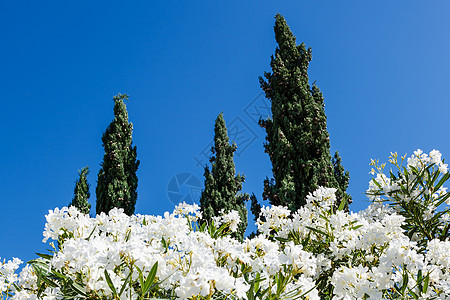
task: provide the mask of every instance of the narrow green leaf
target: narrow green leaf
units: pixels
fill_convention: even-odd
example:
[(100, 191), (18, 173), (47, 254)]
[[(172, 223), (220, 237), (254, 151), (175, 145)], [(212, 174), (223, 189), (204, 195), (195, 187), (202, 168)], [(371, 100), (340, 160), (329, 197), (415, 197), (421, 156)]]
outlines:
[(152, 283), (153, 283), (156, 276), (156, 274), (158, 266), (158, 262), (156, 262), (153, 266), (149, 273), (149, 274), (145, 282), (143, 288), (142, 286), (143, 295), (145, 295), (149, 290)]
[(450, 178), (450, 173), (446, 173), (446, 175), (445, 173), (435, 187), (436, 190), (438, 190), (445, 182), (446, 181)]
[(168, 249), (168, 245), (166, 239), (165, 241), (164, 237), (162, 237), (161, 242), (165, 250), (164, 249), (164, 253), (167, 253)]
[(431, 185), (435, 185), (434, 184), (436, 181), (440, 174), (440, 172), (434, 172), (433, 175), (432, 179), (430, 181)]
[(253, 281), (255, 284), (255, 291), (258, 291), (259, 290), (260, 282), (264, 281), (265, 279), (260, 277), (260, 273), (257, 273), (254, 280)]
[(247, 299), (250, 300), (255, 300), (255, 293), (254, 286), (254, 282), (253, 280), (250, 284), (250, 287), (247, 293)]
[(436, 205), (437, 208), (439, 206), (446, 201), (450, 196), (450, 193), (446, 193), (439, 201)]
[(22, 292), (22, 288), (20, 287), (15, 283), (13, 283), (14, 288), (18, 291), (20, 292), (21, 290)]
[(408, 283), (409, 277), (405, 270), (403, 276), (403, 281), (401, 291), (402, 296), (403, 296), (406, 290)]
[(132, 273), (131, 269), (130, 272), (126, 279), (125, 280), (122, 286), (118, 296), (121, 297), (121, 296), (125, 289), (126, 285), (128, 281), (129, 280), (130, 280)]
[(275, 237), (275, 239), (283, 243), (285, 243), (289, 241), (289, 239), (280, 237)]
[(413, 298), (418, 300), (419, 298), (417, 294), (415, 293), (410, 289), (408, 289), (409, 291), (409, 295), (410, 293), (413, 297)]
[(226, 227), (227, 229), (228, 225), (229, 224), (224, 223), (226, 224), (223, 224), (217, 229), (215, 233), (215, 237), (213, 238), (216, 238), (220, 236), (218, 235), (222, 235), (222, 234)]
[(73, 290), (74, 290), (79, 294), (84, 295), (82, 296), (87, 297), (87, 293), (85, 289), (82, 286), (75, 282), (71, 282), (71, 283)]
[(331, 222), (329, 220), (325, 215), (321, 214), (320, 213), (319, 217), (326, 221), (327, 223)]
[(89, 241), (91, 237), (95, 231), (95, 230), (97, 226), (96, 224), (93, 229), (89, 235), (86, 239), (88, 241)]
[(343, 199), (340, 204), (338, 208), (338, 211), (342, 211), (346, 205), (347, 204), (347, 200), (345, 199)]
[(328, 234), (322, 231), (312, 227), (307, 226), (305, 227), (317, 233), (319, 233), (325, 236), (328, 236)]
[(204, 232), (207, 224), (205, 221), (202, 225), (201, 223), (200, 230), (202, 232)]
[(106, 269), (104, 272), (106, 281), (112, 292), (115, 297), (117, 296), (117, 292), (109, 275)]
[(53, 256), (48, 254), (36, 253), (35, 254), (42, 258), (47, 259), (49, 260), (53, 258)]
[(143, 274), (140, 268), (136, 266), (135, 266), (138, 271), (139, 275), (138, 279), (141, 287), (141, 289), (144, 285)]
[(58, 287), (58, 284), (57, 284), (53, 281), (48, 278), (49, 277), (43, 276), (42, 279), (47, 285), (53, 288)]
[(371, 179), (374, 184), (379, 188), (381, 188), (381, 184), (378, 182), (373, 178)]
[(429, 284), (430, 277), (429, 274), (430, 276), (429, 272), (426, 277), (424, 279), (423, 284), (423, 288), (422, 292), (425, 293), (427, 293), (428, 288)]

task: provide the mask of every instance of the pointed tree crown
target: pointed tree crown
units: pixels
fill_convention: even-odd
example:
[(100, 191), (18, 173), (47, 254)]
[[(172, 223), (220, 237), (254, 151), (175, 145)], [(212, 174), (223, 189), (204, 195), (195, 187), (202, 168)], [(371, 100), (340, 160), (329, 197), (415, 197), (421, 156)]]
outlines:
[(90, 212), (91, 204), (89, 204), (88, 200), (90, 197), (89, 184), (87, 181), (87, 176), (89, 173), (89, 167), (84, 167), (79, 173), (79, 177), (75, 185), (74, 192), (74, 196), (70, 206), (74, 206), (81, 212), (85, 214), (89, 214)]
[(133, 124), (128, 122), (128, 114), (124, 100), (128, 100), (128, 95), (119, 94), (113, 98), (114, 102), (114, 120), (110, 123), (102, 137), (102, 141), (105, 153), (98, 176), (96, 192), (97, 196), (96, 210), (97, 214), (103, 212), (108, 213), (113, 207), (123, 208), (125, 213), (129, 215), (134, 213), (137, 196), (137, 185), (138, 181), (136, 173), (139, 165), (139, 160), (137, 160), (137, 151), (136, 146), (132, 147), (132, 136)]
[(205, 187), (201, 195), (200, 204), (203, 217), (203, 221), (211, 222), (212, 218), (220, 215), (222, 209), (226, 214), (232, 210), (238, 211), (241, 221), (238, 230), (234, 236), (242, 241), (247, 225), (247, 211), (245, 202), (249, 195), (240, 193), (245, 177), (240, 174), (236, 174), (235, 166), (233, 158), (236, 147), (234, 143), (230, 145), (223, 113), (217, 117), (215, 124), (214, 146), (211, 148), (212, 155), (210, 159), (211, 165), (211, 171), (206, 165), (204, 170), (205, 183)]

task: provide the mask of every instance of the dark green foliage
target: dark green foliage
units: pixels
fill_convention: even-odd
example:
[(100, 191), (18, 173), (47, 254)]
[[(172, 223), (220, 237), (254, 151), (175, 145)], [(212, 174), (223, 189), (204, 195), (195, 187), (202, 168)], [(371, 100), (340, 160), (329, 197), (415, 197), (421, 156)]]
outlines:
[[(350, 180), (349, 172), (345, 170), (341, 163), (342, 161), (338, 151), (336, 151), (334, 156), (332, 159), (333, 168), (334, 172), (334, 176), (336, 179), (341, 191), (346, 191), (349, 185), (349, 178)], [(352, 199), (350, 195), (344, 192), (343, 197), (343, 198), (347, 203), (351, 203)]]
[[(254, 221), (257, 222), (261, 212), (261, 207), (258, 203), (256, 196), (255, 197), (254, 193), (250, 196), (251, 206), (251, 211), (254, 216)], [(263, 221), (265, 221), (264, 219)]]
[(266, 131), (265, 152), (269, 154), (272, 163), (273, 179), (264, 181), (264, 189), (263, 198), (268, 199), (272, 205), (284, 205), (294, 212), (306, 203), (306, 196), (321, 186), (336, 188), (338, 200), (351, 199), (345, 192), (348, 182), (348, 173), (344, 171), (339, 157), (335, 170), (331, 161), (330, 148), (330, 141), (327, 129), (323, 95), (315, 84), (311, 87), (308, 80), (308, 67), (312, 57), (311, 49), (306, 49), (305, 44), (298, 45), (284, 18), (278, 13), (275, 24), (275, 37), (278, 44), (275, 54), (271, 59), (272, 72), (264, 73), (265, 79), (260, 77), (261, 86), (265, 93), (267, 98), (271, 100), (272, 119), (260, 120), (260, 124)]
[[(258, 202), (257, 198), (253, 192), (252, 195), (250, 197), (251, 207), (251, 211), (254, 217), (255, 224), (256, 223), (257, 223), (259, 218), (263, 222), (267, 221), (266, 220), (264, 216), (260, 216), (261, 212), (261, 206)], [(257, 230), (251, 233), (248, 237), (250, 240), (259, 234), (258, 229)]]
[(136, 146), (132, 147), (132, 136), (133, 124), (128, 122), (128, 115), (124, 101), (128, 99), (128, 95), (123, 95), (119, 94), (113, 98), (114, 102), (114, 113), (115, 117), (106, 130), (102, 137), (102, 141), (105, 153), (98, 176), (96, 192), (97, 197), (96, 212), (98, 215), (102, 212), (108, 213), (113, 207), (123, 208), (126, 215), (132, 215), (135, 210), (135, 205), (137, 197), (137, 189), (138, 179), (136, 174), (139, 164), (137, 157)]
[(89, 167), (84, 167), (79, 173), (79, 177), (76, 183), (74, 191), (74, 197), (70, 205), (70, 206), (74, 206), (81, 212), (85, 214), (89, 214), (90, 212), (91, 204), (89, 204), (88, 200), (90, 197), (89, 184), (87, 181), (87, 176), (89, 173)]
[(238, 230), (233, 236), (242, 241), (247, 225), (247, 210), (245, 200), (247, 202), (249, 195), (240, 193), (245, 177), (240, 174), (236, 174), (233, 156), (236, 149), (236, 144), (230, 145), (222, 112), (217, 118), (215, 124), (215, 128), (214, 145), (211, 150), (213, 155), (210, 160), (212, 165), (210, 171), (207, 165), (204, 172), (205, 182), (205, 187), (201, 195), (200, 204), (202, 213), (203, 221), (210, 223), (213, 217), (220, 215), (220, 211), (223, 209), (225, 213), (234, 210), (238, 211), (240, 216), (241, 220)]

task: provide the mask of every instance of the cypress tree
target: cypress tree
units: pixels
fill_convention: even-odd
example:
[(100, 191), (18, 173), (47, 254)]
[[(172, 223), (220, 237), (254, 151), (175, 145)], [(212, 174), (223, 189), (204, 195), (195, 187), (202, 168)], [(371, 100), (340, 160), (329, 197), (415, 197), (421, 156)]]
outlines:
[(211, 171), (206, 165), (204, 170), (205, 183), (205, 187), (201, 194), (200, 203), (203, 221), (211, 222), (212, 218), (219, 215), (222, 208), (226, 214), (232, 210), (238, 211), (241, 220), (237, 232), (232, 235), (236, 238), (242, 241), (247, 225), (247, 211), (245, 202), (249, 196), (240, 192), (242, 188), (242, 184), (245, 180), (244, 175), (236, 173), (233, 157), (237, 148), (234, 143), (230, 145), (225, 122), (221, 112), (215, 122), (215, 128), (214, 145), (211, 149), (212, 155), (210, 159), (211, 165)]
[(89, 167), (84, 167), (79, 173), (79, 177), (75, 184), (74, 195), (73, 199), (70, 206), (74, 206), (81, 212), (85, 214), (89, 214), (90, 212), (91, 204), (89, 204), (88, 200), (90, 197), (89, 184), (87, 181), (87, 176), (89, 173)]
[(271, 102), (272, 118), (260, 120), (260, 124), (266, 131), (265, 152), (269, 154), (272, 165), (273, 179), (264, 181), (264, 189), (263, 196), (264, 200), (268, 199), (272, 205), (281, 205), (286, 206), (294, 212), (306, 203), (306, 196), (321, 186), (336, 188), (339, 201), (346, 199), (349, 203), (352, 199), (345, 192), (348, 185), (348, 173), (343, 169), (339, 155), (334, 168), (330, 153), (330, 141), (327, 129), (323, 95), (315, 84), (311, 87), (308, 80), (308, 67), (312, 57), (311, 48), (307, 49), (304, 44), (296, 45), (296, 41), (283, 16), (277, 14), (274, 28), (277, 45), (275, 55), (271, 57), (271, 66), (272, 72), (265, 72), (264, 78), (260, 77), (260, 84), (266, 96)]
[(132, 136), (133, 124), (128, 122), (128, 115), (124, 101), (128, 99), (128, 95), (119, 94), (113, 97), (114, 103), (114, 120), (110, 123), (102, 137), (102, 142), (105, 152), (101, 168), (98, 174), (98, 178), (96, 192), (97, 199), (96, 206), (96, 214), (103, 212), (108, 213), (113, 207), (123, 208), (126, 215), (132, 215), (135, 210), (135, 205), (137, 197), (137, 188), (138, 180), (136, 174), (140, 161), (137, 158), (137, 151), (136, 146), (132, 147)]

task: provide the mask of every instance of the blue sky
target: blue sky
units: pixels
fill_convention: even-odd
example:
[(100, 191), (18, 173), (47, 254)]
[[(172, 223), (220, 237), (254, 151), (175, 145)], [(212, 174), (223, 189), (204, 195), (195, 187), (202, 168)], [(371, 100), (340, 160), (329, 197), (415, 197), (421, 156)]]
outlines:
[[(269, 63), (276, 46), (273, 32), (274, 16), (278, 12), (284, 15), (298, 41), (312, 47), (313, 55), (309, 73), (311, 82), (315, 81), (324, 94), (332, 149), (340, 152), (345, 167), (351, 174), (349, 191), (355, 200), (350, 209), (357, 212), (368, 205), (364, 192), (370, 179), (370, 157), (386, 161), (391, 151), (411, 154), (417, 147), (427, 151), (438, 148), (446, 158), (450, 156), (450, 144), (448, 132), (450, 65), (450, 1), (329, 1), (184, 1), (135, 1), (130, 4), (117, 1), (0, 1), (0, 82), (3, 98), (1, 119), (0, 178), (2, 213), (0, 220), (0, 258), (21, 257), (25, 262), (49, 247), (41, 243), (46, 213), (51, 209), (68, 205), (71, 201), (78, 169), (90, 166), (91, 202), (94, 208), (96, 179), (103, 153), (100, 137), (113, 118), (113, 96), (119, 92), (129, 94), (128, 110), (130, 120), (134, 125), (133, 137), (141, 163), (138, 171), (139, 183), (136, 213), (159, 214), (173, 209), (175, 198), (167, 194), (177, 188), (174, 180), (184, 180), (183, 174), (190, 176), (194, 188), (203, 183), (203, 168), (195, 160), (205, 160), (204, 151), (212, 140), (214, 120), (222, 110), (232, 138), (237, 139), (238, 152), (235, 158), (237, 171), (246, 174), (245, 192), (253, 192), (261, 199), (263, 178), (272, 174), (269, 158), (263, 151), (264, 131), (255, 123), (255, 115), (267, 113), (267, 102), (261, 94), (258, 77), (270, 70)], [(185, 185), (180, 188), (180, 195), (195, 195), (195, 190)]]

